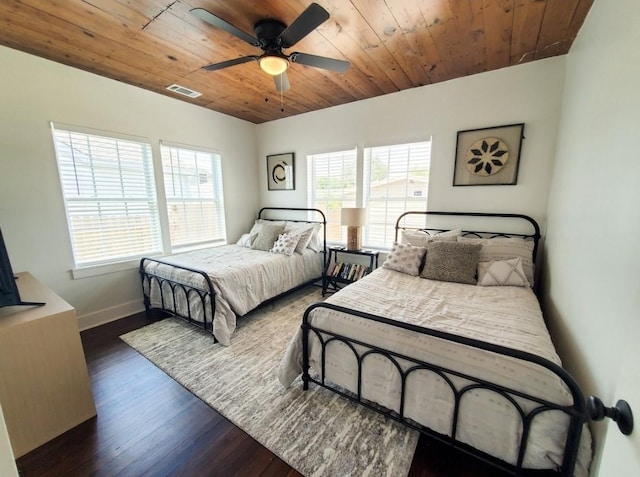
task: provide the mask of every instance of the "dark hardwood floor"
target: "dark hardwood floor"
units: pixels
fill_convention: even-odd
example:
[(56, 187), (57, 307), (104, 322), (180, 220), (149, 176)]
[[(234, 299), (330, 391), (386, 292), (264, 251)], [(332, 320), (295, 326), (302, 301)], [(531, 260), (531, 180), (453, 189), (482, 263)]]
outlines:
[[(300, 474), (161, 371), (119, 339), (120, 335), (160, 319), (138, 314), (81, 333), (98, 415), (19, 459), (17, 465), (21, 476), (238, 476), (296, 476)], [(419, 441), (410, 472), (410, 477), (502, 477), (501, 472), (423, 436)]]

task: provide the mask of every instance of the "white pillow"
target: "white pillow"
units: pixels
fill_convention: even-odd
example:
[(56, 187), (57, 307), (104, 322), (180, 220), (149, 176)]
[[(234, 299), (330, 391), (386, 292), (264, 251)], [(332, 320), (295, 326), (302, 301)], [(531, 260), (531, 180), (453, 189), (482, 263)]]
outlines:
[(255, 233), (254, 234), (246, 233), (248, 234), (243, 234), (238, 240), (236, 243), (239, 246), (250, 248), (253, 242), (257, 236), (259, 234)]
[(533, 255), (534, 241), (516, 237), (512, 238), (505, 238), (501, 237), (490, 239), (459, 237), (457, 241), (468, 243), (474, 243), (482, 245), (479, 256), (479, 262), (485, 262), (509, 260), (516, 258), (521, 258), (522, 267), (526, 278), (530, 286), (534, 286), (534, 272)]
[(313, 232), (309, 243), (307, 247), (312, 250), (316, 252), (320, 252), (323, 248), (323, 242), (324, 238), (319, 234), (322, 228), (322, 224), (315, 224), (313, 228)]
[(418, 276), (420, 267), (426, 251), (426, 248), (422, 247), (416, 247), (409, 244), (394, 243), (393, 247), (382, 266), (385, 268), (393, 270), (413, 276)]
[(286, 222), (284, 232), (290, 234), (299, 235), (300, 239), (296, 247), (295, 252), (302, 253), (304, 249), (308, 247), (312, 239), (315, 228), (315, 224), (304, 222)]
[(300, 235), (291, 235), (286, 233), (282, 233), (275, 242), (270, 252), (274, 253), (283, 254), (289, 256), (293, 255), (300, 238)]
[(519, 257), (514, 259), (501, 261), (481, 262), (478, 263), (478, 286), (511, 286), (528, 287), (529, 283), (523, 271), (521, 258)]
[(456, 241), (461, 232), (460, 228), (455, 230), (434, 234), (430, 234), (420, 230), (401, 230), (401, 243), (421, 247), (426, 247), (429, 242), (436, 241)]
[(459, 228), (450, 230), (438, 233), (434, 236), (440, 239), (447, 237), (447, 238), (452, 237), (457, 237), (461, 236), (462, 230)]

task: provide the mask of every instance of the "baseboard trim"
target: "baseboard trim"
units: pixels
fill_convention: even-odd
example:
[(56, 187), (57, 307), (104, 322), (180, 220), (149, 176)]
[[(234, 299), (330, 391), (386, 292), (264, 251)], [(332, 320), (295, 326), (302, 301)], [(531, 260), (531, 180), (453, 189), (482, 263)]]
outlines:
[(141, 300), (135, 300), (91, 313), (77, 318), (79, 331), (83, 331), (89, 329), (123, 318), (130, 315), (144, 311), (144, 306)]

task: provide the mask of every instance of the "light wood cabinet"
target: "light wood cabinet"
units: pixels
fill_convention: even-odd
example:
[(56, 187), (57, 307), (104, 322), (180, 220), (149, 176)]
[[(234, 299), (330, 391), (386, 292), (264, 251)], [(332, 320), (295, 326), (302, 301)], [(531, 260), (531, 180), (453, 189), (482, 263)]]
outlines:
[(14, 455), (18, 458), (55, 437), (96, 415), (90, 382), (76, 318), (75, 309), (27, 272), (17, 274), (18, 289), (24, 301), (47, 302), (43, 307), (10, 307), (0, 308), (0, 399)]

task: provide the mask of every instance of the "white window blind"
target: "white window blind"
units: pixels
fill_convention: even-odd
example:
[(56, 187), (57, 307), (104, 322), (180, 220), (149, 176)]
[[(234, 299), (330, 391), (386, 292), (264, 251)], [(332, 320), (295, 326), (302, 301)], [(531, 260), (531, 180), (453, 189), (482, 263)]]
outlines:
[(53, 135), (76, 268), (122, 261), (162, 251), (156, 194), (153, 172), (151, 147), (148, 143), (63, 129), (53, 126)]
[(367, 148), (364, 149), (364, 206), (367, 210), (367, 223), (363, 242), (369, 247), (390, 248), (394, 242), (396, 220), (403, 212), (411, 210), (426, 210), (430, 163), (431, 141), (406, 144)]
[(340, 217), (342, 207), (356, 207), (356, 182), (357, 172), (356, 167), (357, 151), (354, 149), (345, 151), (317, 154), (308, 156), (308, 203), (310, 207), (320, 209), (325, 213), (327, 221), (327, 242), (343, 242), (347, 239), (343, 235)]
[(162, 144), (161, 150), (172, 252), (180, 248), (215, 242), (224, 242), (226, 237), (221, 166), (221, 157), (217, 154)]

